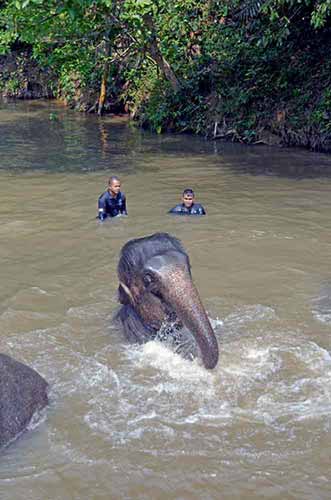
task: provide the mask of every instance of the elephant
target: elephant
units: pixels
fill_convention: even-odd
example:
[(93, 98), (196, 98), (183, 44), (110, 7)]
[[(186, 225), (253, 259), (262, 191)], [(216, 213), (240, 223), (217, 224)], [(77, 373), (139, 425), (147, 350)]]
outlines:
[(26, 429), (34, 414), (44, 408), (48, 403), (48, 384), (36, 371), (24, 364), (15, 360), (9, 356), (1, 353), (0, 356), (0, 449), (1, 449), (17, 438)]
[(212, 369), (217, 365), (219, 355), (218, 344), (214, 333), (196, 288), (192, 280), (190, 263), (189, 258), (180, 241), (167, 233), (156, 233), (148, 236), (128, 241), (122, 248), (118, 265), (118, 276), (119, 280), (118, 295), (119, 301), (122, 305), (114, 317), (120, 324), (127, 340), (141, 344), (154, 339), (168, 342), (180, 354), (185, 358), (192, 359), (199, 355), (205, 368)]

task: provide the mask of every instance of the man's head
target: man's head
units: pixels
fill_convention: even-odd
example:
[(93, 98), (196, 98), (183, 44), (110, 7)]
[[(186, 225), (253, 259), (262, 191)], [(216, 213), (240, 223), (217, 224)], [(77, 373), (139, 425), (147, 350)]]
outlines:
[(182, 196), (182, 201), (184, 205), (186, 208), (190, 208), (193, 204), (195, 199), (195, 195), (193, 190), (189, 188), (188, 188), (184, 190)]
[(113, 176), (109, 178), (108, 185), (108, 190), (112, 193), (110, 194), (117, 195), (120, 191), (121, 187), (121, 183), (119, 178), (115, 176)]

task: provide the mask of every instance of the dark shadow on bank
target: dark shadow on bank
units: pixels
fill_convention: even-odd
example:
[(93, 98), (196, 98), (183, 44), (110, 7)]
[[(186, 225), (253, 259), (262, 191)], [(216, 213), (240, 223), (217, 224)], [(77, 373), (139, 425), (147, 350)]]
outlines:
[(301, 180), (306, 179), (327, 178), (331, 178), (331, 156), (321, 153), (313, 153), (305, 150), (288, 148), (262, 146), (230, 145), (225, 144), (217, 148), (220, 156), (227, 159), (227, 167), (231, 172), (239, 175), (268, 176), (281, 177)]

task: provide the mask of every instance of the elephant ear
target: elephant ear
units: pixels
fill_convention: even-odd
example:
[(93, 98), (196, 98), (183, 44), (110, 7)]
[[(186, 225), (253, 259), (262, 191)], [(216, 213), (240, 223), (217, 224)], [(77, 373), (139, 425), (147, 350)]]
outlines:
[(124, 305), (132, 305), (134, 304), (134, 300), (131, 292), (129, 288), (122, 282), (120, 282), (118, 289), (118, 298), (120, 303)]

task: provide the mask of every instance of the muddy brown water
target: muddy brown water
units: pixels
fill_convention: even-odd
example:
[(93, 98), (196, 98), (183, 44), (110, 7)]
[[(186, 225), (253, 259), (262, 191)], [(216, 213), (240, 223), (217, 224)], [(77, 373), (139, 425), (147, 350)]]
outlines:
[[(156, 136), (133, 129), (122, 119), (86, 117), (66, 110), (55, 103), (3, 103), (0, 107), (0, 350), (34, 367), (50, 382), (50, 407), (15, 444), (2, 451), (0, 458), (0, 500), (143, 499), (331, 499), (330, 468), (331, 440), (331, 211), (331, 157), (293, 150), (208, 143), (202, 139), (172, 135)], [(184, 361), (155, 341), (144, 346), (128, 346), (110, 320), (116, 308), (118, 251), (127, 240), (162, 230), (179, 237), (190, 255), (194, 280), (216, 331), (221, 355), (217, 368), (209, 373), (196, 362)], [(95, 220), (96, 201), (110, 174), (120, 174), (127, 197), (129, 217), (98, 224)], [(192, 186), (209, 214), (202, 219), (173, 218), (165, 212), (178, 202), (182, 188)]]

